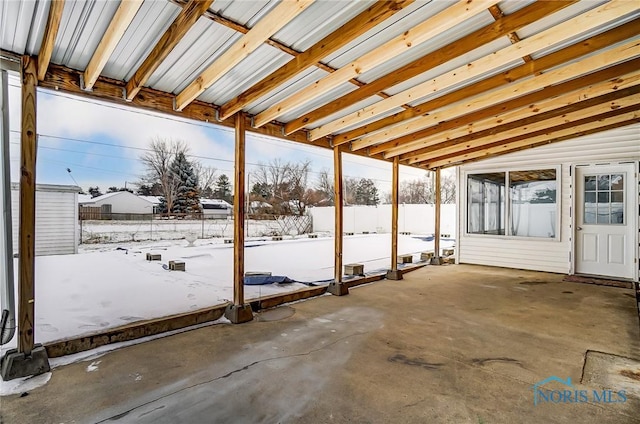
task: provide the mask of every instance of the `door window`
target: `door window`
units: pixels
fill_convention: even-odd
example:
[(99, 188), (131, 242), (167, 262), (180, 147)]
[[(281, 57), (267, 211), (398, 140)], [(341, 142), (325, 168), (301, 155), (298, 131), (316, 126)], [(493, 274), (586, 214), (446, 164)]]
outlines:
[(584, 187), (583, 224), (624, 224), (624, 183), (625, 175), (621, 173), (617, 174), (604, 174), (586, 175), (584, 178)]

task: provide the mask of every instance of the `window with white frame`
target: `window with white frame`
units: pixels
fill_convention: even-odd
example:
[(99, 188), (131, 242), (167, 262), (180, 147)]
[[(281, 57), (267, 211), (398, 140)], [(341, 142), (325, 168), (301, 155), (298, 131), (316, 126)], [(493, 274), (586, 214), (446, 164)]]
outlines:
[(557, 197), (558, 189), (558, 173), (556, 169), (519, 170), (502, 172), (478, 173), (467, 174), (467, 233), (542, 238), (556, 238), (557, 231), (558, 205)]

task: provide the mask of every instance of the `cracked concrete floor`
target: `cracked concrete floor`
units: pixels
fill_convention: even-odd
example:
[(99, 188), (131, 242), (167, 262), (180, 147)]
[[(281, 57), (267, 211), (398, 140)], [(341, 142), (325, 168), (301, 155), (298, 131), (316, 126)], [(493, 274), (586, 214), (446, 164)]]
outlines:
[(534, 406), (532, 385), (550, 376), (571, 377), (576, 390), (616, 389), (580, 383), (587, 349), (640, 359), (640, 337), (632, 290), (564, 282), (561, 275), (462, 265), (424, 268), (406, 275), (404, 281), (383, 281), (353, 289), (348, 297), (325, 296), (259, 314), (256, 321), (244, 325), (214, 325), (111, 352), (92, 362), (82, 362), (55, 369), (49, 383), (25, 395), (1, 398), (2, 423), (322, 423), (326, 422), (383, 423), (640, 423), (640, 398), (629, 396), (625, 403), (545, 403)]

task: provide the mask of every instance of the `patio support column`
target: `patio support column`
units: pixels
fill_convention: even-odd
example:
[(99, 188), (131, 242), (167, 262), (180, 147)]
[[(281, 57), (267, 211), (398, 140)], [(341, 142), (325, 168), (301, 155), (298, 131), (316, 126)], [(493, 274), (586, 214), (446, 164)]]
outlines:
[(331, 294), (339, 296), (345, 295), (349, 293), (348, 288), (342, 281), (343, 228), (343, 186), (342, 163), (342, 153), (338, 145), (333, 147), (334, 169), (334, 199), (335, 223), (334, 275), (335, 275), (334, 281), (330, 283), (328, 290)]
[(37, 58), (23, 55), (22, 62), (21, 130), (19, 228), (18, 334), (17, 349), (10, 350), (2, 360), (2, 377), (6, 380), (47, 372), (50, 368), (46, 352), (43, 346), (34, 344), (35, 302), (35, 223), (37, 130), (36, 126), (37, 100)]
[(402, 271), (398, 269), (398, 211), (399, 189), (399, 156), (395, 156), (393, 161), (392, 176), (392, 191), (391, 195), (392, 209), (391, 238), (391, 268), (387, 273), (386, 278), (390, 280), (402, 280)]
[(434, 256), (431, 261), (431, 265), (442, 265), (440, 246), (440, 239), (441, 205), (441, 169), (436, 167), (435, 172), (435, 182), (434, 186), (435, 196), (435, 209), (434, 213), (435, 217), (434, 238)]
[(235, 116), (235, 155), (234, 178), (234, 197), (233, 201), (234, 215), (234, 302), (228, 306), (225, 312), (225, 317), (233, 323), (244, 323), (252, 320), (253, 316), (251, 306), (245, 302), (244, 295), (244, 246), (245, 234), (244, 230), (245, 212), (245, 123), (246, 118), (243, 112), (238, 112)]

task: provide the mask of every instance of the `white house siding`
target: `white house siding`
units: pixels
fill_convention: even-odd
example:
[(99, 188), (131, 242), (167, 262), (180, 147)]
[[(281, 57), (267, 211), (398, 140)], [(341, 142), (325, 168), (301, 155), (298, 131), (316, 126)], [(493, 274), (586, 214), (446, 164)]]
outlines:
[(105, 205), (111, 205), (111, 213), (116, 214), (149, 214), (153, 212), (153, 203), (127, 191), (121, 191), (123, 192), (110, 193), (94, 198), (89, 202), (82, 203), (86, 206), (98, 207)]
[[(571, 165), (580, 165), (640, 161), (640, 123), (626, 127), (500, 156), (478, 162), (460, 166), (458, 172), (459, 193), (458, 258), (459, 263), (477, 264), (563, 273), (571, 273), (572, 231), (572, 222), (571, 213), (573, 201), (571, 169)], [(532, 238), (528, 239), (504, 236), (476, 235), (465, 235), (467, 206), (465, 174), (480, 171), (500, 171), (538, 168), (551, 168), (561, 166), (559, 240), (539, 239)]]
[[(36, 192), (36, 227), (35, 250), (36, 256), (66, 254), (72, 254), (77, 253), (78, 239), (78, 218), (77, 193), (80, 188), (71, 186), (37, 185)], [(17, 184), (12, 184), (12, 219), (13, 249), (14, 253), (18, 253), (19, 233), (19, 192)]]

